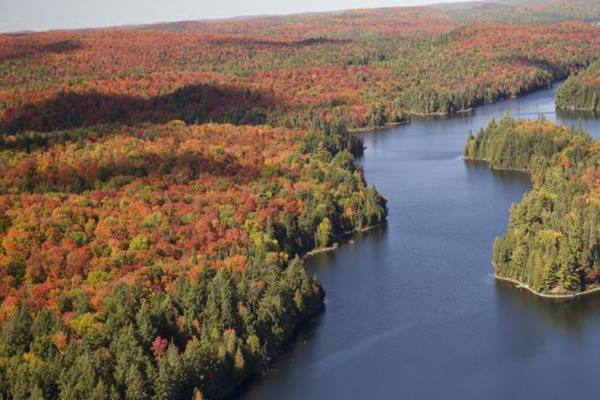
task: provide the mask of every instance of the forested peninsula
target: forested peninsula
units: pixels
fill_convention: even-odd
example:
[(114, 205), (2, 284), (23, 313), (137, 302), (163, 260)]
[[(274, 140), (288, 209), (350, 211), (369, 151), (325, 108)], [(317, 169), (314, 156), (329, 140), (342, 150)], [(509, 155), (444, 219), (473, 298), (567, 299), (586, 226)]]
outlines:
[(595, 62), (581, 72), (568, 78), (564, 84), (558, 89), (556, 97), (556, 104), (559, 109), (575, 111), (581, 111), (600, 112), (600, 62)]
[(513, 281), (539, 294), (558, 297), (575, 295), (600, 288), (600, 173), (600, 144), (585, 133), (541, 119), (536, 121), (516, 120), (506, 117), (499, 121), (491, 120), (486, 128), (474, 135), (470, 135), (464, 153), (465, 159), (486, 161), (492, 168), (525, 171), (530, 172), (533, 186), (520, 203), (512, 206), (510, 220), (506, 234), (496, 239), (493, 252), (493, 263), (497, 277)]

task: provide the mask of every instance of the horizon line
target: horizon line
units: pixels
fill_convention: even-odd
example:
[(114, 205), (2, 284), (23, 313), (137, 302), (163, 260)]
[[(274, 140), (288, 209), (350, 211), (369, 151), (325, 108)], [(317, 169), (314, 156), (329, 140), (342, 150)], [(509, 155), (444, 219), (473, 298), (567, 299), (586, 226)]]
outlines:
[(368, 7), (361, 7), (342, 9), (321, 10), (315, 11), (273, 13), (263, 14), (243, 14), (231, 16), (219, 17), (211, 17), (194, 19), (168, 19), (149, 22), (99, 25), (68, 28), (30, 29), (11, 30), (5, 31), (1, 30), (2, 24), (0, 20), (0, 35), (16, 36), (40, 33), (59, 32), (75, 32), (99, 30), (141, 27), (150, 27), (154, 25), (185, 23), (193, 22), (200, 23), (216, 23), (233, 21), (238, 20), (249, 20), (265, 18), (283, 18), (287, 17), (308, 15), (331, 14), (369, 10), (402, 9), (419, 8), (427, 8), (442, 5), (457, 5), (494, 3), (497, 1), (491, 0), (464, 0), (460, 1), (442, 0), (424, 0), (428, 3), (417, 5), (382, 6)]

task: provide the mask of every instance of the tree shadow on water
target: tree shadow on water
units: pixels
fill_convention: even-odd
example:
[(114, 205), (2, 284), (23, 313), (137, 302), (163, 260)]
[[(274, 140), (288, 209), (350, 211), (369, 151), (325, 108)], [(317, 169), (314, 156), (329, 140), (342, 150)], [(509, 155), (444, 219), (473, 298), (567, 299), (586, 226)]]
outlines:
[(566, 332), (577, 336), (583, 331), (587, 323), (594, 321), (600, 321), (600, 295), (593, 294), (586, 296), (573, 299), (547, 299), (536, 296), (507, 282), (496, 281), (495, 286), (496, 297), (505, 304), (510, 306), (513, 311), (517, 311), (525, 313), (524, 315), (536, 314), (543, 320), (554, 326), (555, 326)]

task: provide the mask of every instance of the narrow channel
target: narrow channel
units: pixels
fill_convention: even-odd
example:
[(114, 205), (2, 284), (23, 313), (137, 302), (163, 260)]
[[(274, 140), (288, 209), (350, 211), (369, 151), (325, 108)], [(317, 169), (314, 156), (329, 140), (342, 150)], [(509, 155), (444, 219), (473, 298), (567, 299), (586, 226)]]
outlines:
[(491, 252), (494, 238), (505, 231), (511, 203), (518, 202), (530, 187), (528, 177), (522, 174), (494, 172), (485, 167), (465, 164), (460, 157), (468, 132), (481, 129), (491, 117), (500, 118), (504, 113), (523, 118), (537, 118), (541, 113), (547, 119), (583, 128), (596, 137), (600, 137), (600, 119), (555, 114), (554, 101), (556, 86), (521, 98), (482, 107), (468, 115), (414, 122), (406, 126), (363, 134), (367, 149), (361, 163), (368, 181), (388, 198), (390, 211), (388, 224), (345, 243), (335, 252), (314, 256), (307, 261), (327, 292), (326, 310), (312, 325), (301, 332), (292, 349), (281, 357), (267, 374), (249, 386), (242, 397), (246, 399), (325, 399), (424, 398), (499, 399), (584, 397), (596, 383), (600, 366), (600, 296), (559, 303), (539, 299), (510, 285), (494, 281), (491, 275)]

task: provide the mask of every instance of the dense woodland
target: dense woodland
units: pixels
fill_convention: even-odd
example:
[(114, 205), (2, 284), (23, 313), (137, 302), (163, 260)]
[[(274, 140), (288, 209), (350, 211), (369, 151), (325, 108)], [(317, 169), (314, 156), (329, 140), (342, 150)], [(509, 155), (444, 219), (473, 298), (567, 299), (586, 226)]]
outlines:
[(533, 188), (518, 205), (513, 205), (507, 233), (495, 240), (493, 261), (498, 276), (514, 279), (541, 293), (550, 294), (564, 294), (575, 293), (598, 287), (600, 283), (600, 181), (600, 147), (598, 142), (593, 142), (589, 135), (542, 120), (534, 121), (514, 120), (507, 117), (498, 122), (492, 120), (486, 128), (474, 136), (470, 135), (465, 151), (465, 158), (487, 161), (492, 167), (530, 171), (532, 178)]
[(501, 0), (497, 1), (487, 1), (475, 5), (471, 3), (443, 4), (436, 7), (444, 9), (456, 19), (470, 21), (488, 21), (508, 23), (554, 23), (569, 20), (580, 20), (594, 23), (598, 21), (600, 16), (600, 3), (594, 1), (582, 0), (555, 1), (550, 0)]
[(367, 188), (349, 150), (362, 149), (341, 125), (320, 133), (264, 127), (238, 127), (231, 125), (187, 125), (180, 120), (161, 125), (146, 124), (129, 127), (102, 127), (40, 135), (18, 134), (5, 136), (0, 154), (1, 262), (0, 296), (3, 324), (0, 342), (0, 393), (11, 398), (189, 398), (194, 393), (212, 398), (223, 396), (283, 346), (295, 326), (322, 307), (323, 290), (305, 271), (297, 256), (315, 248), (330, 246), (345, 233), (384, 221), (386, 214), (385, 200), (372, 188)]
[[(452, 113), (502, 98), (516, 96), (547, 85), (587, 66), (600, 55), (600, 29), (585, 19), (578, 20), (577, 10), (586, 10), (588, 17), (593, 19), (596, 1), (586, 1), (572, 9), (564, 2), (551, 2), (574, 20), (554, 18), (551, 23), (499, 23), (505, 15), (545, 15), (549, 10), (515, 5), (452, 8), (424, 7), (352, 11), (337, 13), (206, 22), (173, 23), (130, 28), (42, 33), (19, 35), (0, 35), (0, 125), (9, 132), (21, 130), (49, 131), (105, 123), (166, 122), (176, 117), (188, 123), (215, 122), (262, 124), (266, 122), (290, 127), (314, 128), (321, 120), (342, 120), (350, 128), (372, 127), (402, 121), (413, 115)], [(468, 19), (482, 13), (488, 16), (475, 23)]]
[(586, 69), (576, 75), (569, 77), (565, 83), (560, 88), (557, 92), (556, 100), (556, 104), (558, 108), (566, 110), (600, 112), (600, 61), (592, 64)]
[[(367, 184), (354, 159), (364, 148), (351, 130), (402, 122), (419, 115), (447, 114), (535, 90), (590, 66), (600, 55), (600, 30), (592, 23), (600, 16), (597, 1), (570, 1), (481, 3), (165, 24), (121, 28), (0, 35), (0, 399), (222, 398), (281, 350), (299, 324), (322, 309), (324, 290), (305, 270), (300, 258), (313, 249), (328, 248), (350, 233), (385, 221), (387, 211), (385, 198)], [(470, 140), (471, 157), (488, 159), (500, 168), (534, 169), (529, 157), (511, 148), (512, 161), (495, 154), (507, 150), (506, 141), (483, 138), (483, 134)], [(550, 141), (537, 137), (520, 145), (536, 144), (536, 165), (574, 148), (572, 133), (539, 123), (549, 131), (560, 130)], [(595, 283), (590, 264), (598, 249), (586, 249), (590, 261), (578, 270), (581, 287)], [(582, 163), (572, 167), (584, 183), (592, 179)], [(574, 135), (589, 155), (594, 149), (584, 135)], [(509, 238), (497, 245), (499, 254), (509, 254)], [(545, 279), (549, 288), (573, 288)]]

